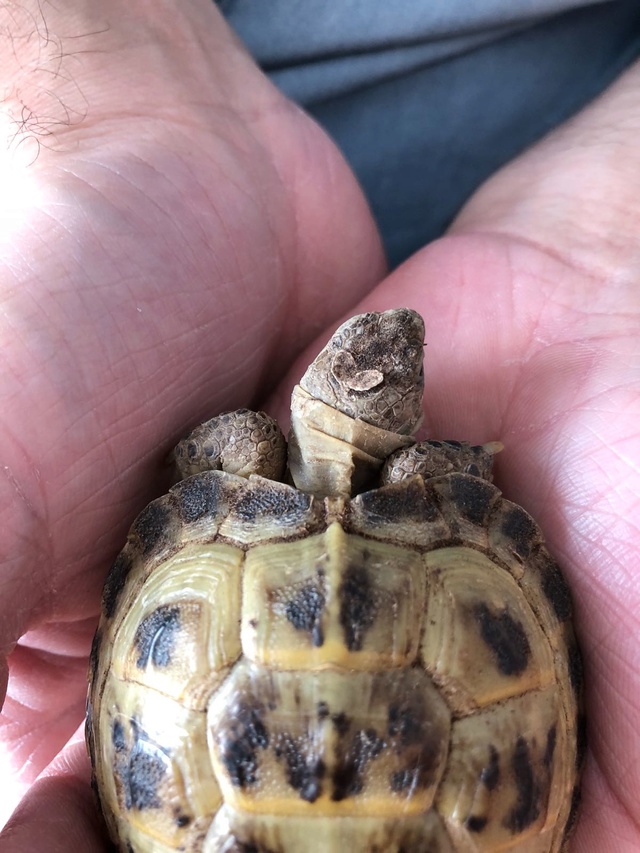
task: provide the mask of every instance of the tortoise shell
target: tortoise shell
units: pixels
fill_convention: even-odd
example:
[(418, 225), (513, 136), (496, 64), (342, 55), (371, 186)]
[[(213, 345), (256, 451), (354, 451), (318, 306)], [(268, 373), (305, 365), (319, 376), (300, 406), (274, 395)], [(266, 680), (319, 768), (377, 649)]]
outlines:
[[(181, 481), (138, 516), (107, 580), (91, 661), (86, 735), (100, 804), (116, 849), (138, 853), (304, 853), (346, 850), (355, 853), (465, 853), (470, 850), (554, 853), (565, 849), (577, 808), (579, 771), (584, 750), (581, 723), (581, 661), (571, 625), (571, 602), (567, 587), (532, 518), (490, 483), (490, 462), (498, 444), (474, 447), (456, 442), (414, 442), (410, 436), (421, 414), (422, 321), (413, 311), (399, 310), (356, 317), (340, 328), (295, 391), (288, 464), (295, 486), (264, 477), (282, 476), (283, 441), (271, 418), (244, 410), (218, 418), (195, 431), (176, 449)], [(317, 370), (321, 382), (345, 386), (348, 406), (313, 380)]]

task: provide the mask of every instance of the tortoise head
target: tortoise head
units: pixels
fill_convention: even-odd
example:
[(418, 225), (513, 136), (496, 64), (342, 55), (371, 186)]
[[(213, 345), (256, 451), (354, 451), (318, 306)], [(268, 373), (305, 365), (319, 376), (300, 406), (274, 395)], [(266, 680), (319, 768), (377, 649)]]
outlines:
[(419, 425), (422, 417), (424, 324), (420, 315), (410, 309), (402, 308), (379, 313), (368, 313), (353, 317), (339, 328), (305, 373), (292, 395), (292, 430), (289, 442), (289, 465), (294, 482), (299, 489), (319, 495), (351, 495), (373, 484), (373, 478), (388, 455), (400, 447), (413, 443), (411, 436)]
[(301, 387), (313, 397), (352, 418), (361, 420), (378, 428), (403, 435), (411, 435), (419, 424), (422, 413), (424, 324), (420, 315), (410, 309), (402, 308), (379, 313), (368, 313), (356, 316), (341, 325), (305, 373), (300, 382)]

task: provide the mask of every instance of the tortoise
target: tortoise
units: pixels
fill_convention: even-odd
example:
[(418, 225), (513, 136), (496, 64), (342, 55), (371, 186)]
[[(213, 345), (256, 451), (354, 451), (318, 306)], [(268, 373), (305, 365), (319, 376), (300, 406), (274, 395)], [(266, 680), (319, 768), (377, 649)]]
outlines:
[(108, 577), (91, 658), (86, 730), (95, 790), (116, 849), (136, 853), (321, 853), (466, 853), (474, 850), (555, 853), (566, 849), (578, 807), (580, 769), (584, 753), (581, 658), (572, 627), (570, 593), (532, 518), (491, 483), (492, 459), (502, 445), (413, 439), (422, 417), (424, 323), (419, 314), (407, 308), (355, 316), (339, 328), (293, 390), (289, 447), (274, 419), (246, 410), (223, 414), (195, 429), (174, 451), (179, 481), (138, 515)]

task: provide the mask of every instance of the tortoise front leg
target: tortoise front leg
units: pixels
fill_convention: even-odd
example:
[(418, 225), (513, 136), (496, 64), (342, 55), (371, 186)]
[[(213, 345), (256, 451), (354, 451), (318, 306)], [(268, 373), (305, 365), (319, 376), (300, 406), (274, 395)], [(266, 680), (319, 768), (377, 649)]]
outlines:
[(219, 470), (245, 477), (255, 474), (272, 480), (283, 481), (286, 463), (286, 440), (276, 421), (264, 412), (254, 412), (247, 409), (240, 409), (219, 415), (198, 426), (176, 446), (173, 452), (174, 460), (180, 480), (209, 470)]
[(500, 441), (489, 442), (483, 445), (473, 445), (469, 443), (449, 440), (426, 440), (401, 449), (390, 455), (386, 461), (381, 474), (381, 485), (397, 482), (417, 474), (426, 479), (453, 473), (464, 473), (492, 481), (493, 456), (504, 448)]

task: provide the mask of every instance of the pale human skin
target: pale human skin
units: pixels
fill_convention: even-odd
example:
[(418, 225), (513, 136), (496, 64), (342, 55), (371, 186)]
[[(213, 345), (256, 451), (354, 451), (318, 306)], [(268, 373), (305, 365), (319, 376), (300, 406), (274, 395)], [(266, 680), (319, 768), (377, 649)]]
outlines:
[(319, 128), (273, 89), (229, 32), (211, 0), (76, 0), (54, 4), (25, 0), (0, 9), (0, 64), (5, 93), (0, 128), (12, 145), (0, 161), (4, 189), (0, 198), (0, 472), (0, 652), (10, 654), (11, 680), (5, 700), (0, 734), (19, 781), (31, 786), (0, 838), (3, 853), (105, 850), (88, 785), (88, 762), (77, 732), (83, 715), (87, 658), (105, 573), (135, 513), (161, 488), (161, 459), (185, 428), (221, 410), (266, 402), (276, 415), (285, 412), (287, 393), (309, 356), (300, 352), (355, 311), (409, 305), (427, 318), (426, 423), (431, 436), (504, 441), (497, 479), (508, 497), (521, 503), (538, 519), (571, 585), (586, 668), (590, 747), (584, 779), (584, 806), (571, 849), (584, 853), (629, 853), (640, 849), (640, 573), (636, 570), (640, 535), (640, 152), (640, 65), (632, 68), (595, 103), (491, 179), (471, 200), (447, 236), (419, 253), (387, 278), (376, 228), (347, 166)]

